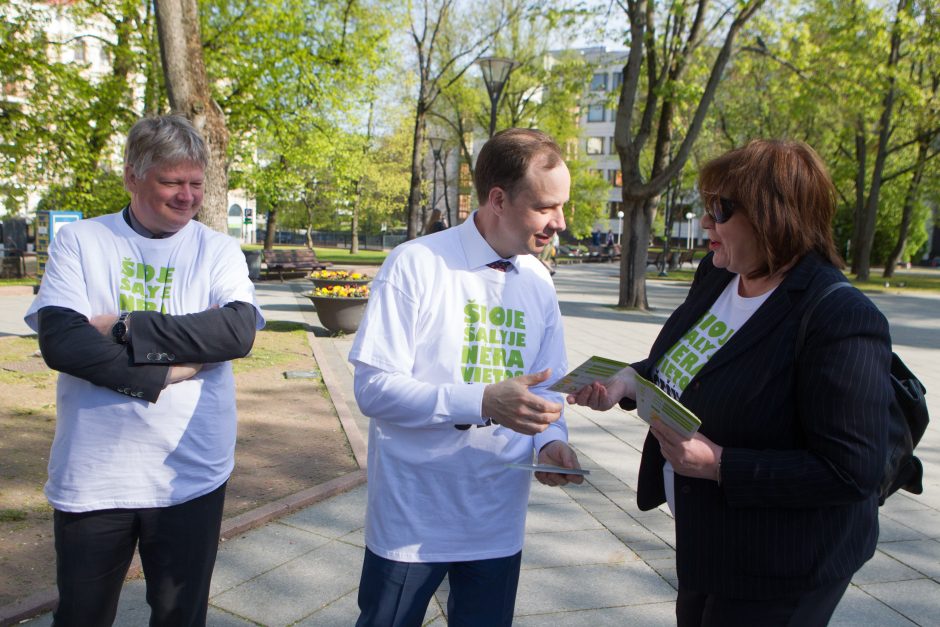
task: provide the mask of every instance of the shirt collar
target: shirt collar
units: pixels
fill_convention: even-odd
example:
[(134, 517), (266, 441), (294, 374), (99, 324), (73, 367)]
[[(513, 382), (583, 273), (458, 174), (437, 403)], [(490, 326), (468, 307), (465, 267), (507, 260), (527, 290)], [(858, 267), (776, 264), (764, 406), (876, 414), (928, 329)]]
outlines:
[[(463, 223), (457, 226), (459, 237), (466, 256), (468, 269), (474, 270), (483, 267), (492, 262), (503, 258), (492, 248), (479, 231), (475, 223), (475, 217), (478, 211), (474, 211)], [(513, 264), (512, 272), (518, 272), (517, 255), (506, 259)]]

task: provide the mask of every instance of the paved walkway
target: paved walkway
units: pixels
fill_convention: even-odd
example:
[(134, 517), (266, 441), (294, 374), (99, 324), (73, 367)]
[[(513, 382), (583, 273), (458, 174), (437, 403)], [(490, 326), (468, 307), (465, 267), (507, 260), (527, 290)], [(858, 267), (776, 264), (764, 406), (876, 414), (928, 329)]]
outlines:
[[(521, 626), (673, 625), (675, 590), (673, 521), (667, 511), (639, 512), (634, 497), (639, 455), (646, 429), (638, 418), (619, 409), (604, 413), (569, 407), (567, 413), (572, 440), (585, 467), (592, 469), (589, 484), (554, 490), (533, 484), (515, 624)], [(358, 577), (362, 555), (365, 486), (360, 486), (223, 542), (211, 587), (210, 626), (281, 625), (351, 626), (355, 621)], [(918, 449), (926, 468), (925, 494), (917, 498), (899, 492), (881, 509), (881, 537), (876, 555), (857, 575), (833, 618), (833, 625), (940, 625), (940, 428), (933, 424)], [(645, 355), (661, 324), (686, 293), (688, 286), (652, 281), (647, 285), (653, 314), (625, 313), (611, 309), (617, 298), (617, 268), (609, 263), (561, 267), (555, 276), (566, 327), (569, 362), (574, 366), (593, 353), (631, 361)], [(896, 350), (924, 381), (935, 422), (940, 421), (940, 297), (887, 295), (872, 297), (890, 319)], [(350, 369), (345, 361), (350, 339), (312, 338), (316, 357), (353, 444), (367, 434), (367, 422), (353, 403)], [(300, 283), (259, 283), (258, 296), (269, 319), (305, 320), (316, 326), (315, 313), (304, 298), (296, 296)], [(149, 614), (140, 580), (126, 584), (118, 620), (119, 625), (145, 625)], [(7, 309), (28, 305), (29, 297), (0, 299), (0, 332), (16, 322)], [(446, 590), (441, 590), (428, 612), (426, 623), (439, 627), (445, 625)], [(27, 624), (44, 627), (52, 622), (47, 614)]]

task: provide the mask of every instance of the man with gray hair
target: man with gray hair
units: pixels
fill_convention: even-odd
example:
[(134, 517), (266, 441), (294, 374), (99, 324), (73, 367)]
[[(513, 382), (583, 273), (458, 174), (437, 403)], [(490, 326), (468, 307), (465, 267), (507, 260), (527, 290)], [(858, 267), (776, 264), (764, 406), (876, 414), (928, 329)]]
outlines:
[(172, 115), (142, 119), (131, 128), (125, 149), (124, 184), (132, 199), (123, 211), (66, 225), (55, 236), (38, 295), (26, 314), (26, 322), (37, 332), (45, 363), (60, 372), (57, 387), (57, 422), (45, 492), (53, 507), (59, 604), (54, 614), (54, 625), (112, 625), (121, 588), (135, 549), (138, 544), (154, 625), (205, 625), (209, 586), (217, 550), (226, 484), (233, 468), (236, 421), (234, 379), (230, 360), (247, 355), (263, 322), (238, 242), (193, 220), (201, 206), (208, 153), (203, 139), (185, 118)]

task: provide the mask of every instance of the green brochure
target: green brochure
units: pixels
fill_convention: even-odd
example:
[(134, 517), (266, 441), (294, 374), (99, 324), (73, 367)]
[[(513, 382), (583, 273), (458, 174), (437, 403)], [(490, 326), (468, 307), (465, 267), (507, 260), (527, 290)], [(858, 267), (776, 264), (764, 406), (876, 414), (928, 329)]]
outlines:
[(597, 381), (604, 381), (625, 367), (629, 364), (597, 356), (593, 356), (552, 385), (548, 390), (569, 394), (573, 394), (585, 386)]
[(659, 420), (687, 438), (691, 438), (701, 425), (699, 418), (679, 402), (671, 397), (652, 382), (638, 375), (636, 375), (636, 389), (637, 413), (645, 422), (652, 424), (654, 420)]

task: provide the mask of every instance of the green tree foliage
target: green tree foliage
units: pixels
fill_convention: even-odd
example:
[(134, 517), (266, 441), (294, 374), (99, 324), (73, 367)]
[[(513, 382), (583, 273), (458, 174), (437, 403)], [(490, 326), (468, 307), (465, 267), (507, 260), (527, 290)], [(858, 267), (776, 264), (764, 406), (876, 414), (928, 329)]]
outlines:
[(907, 260), (925, 241), (923, 198), (929, 187), (931, 164), (937, 154), (938, 114), (938, 66), (937, 7), (935, 2), (863, 2), (852, 0), (818, 0), (812, 3), (776, 3), (756, 21), (741, 54), (728, 73), (727, 88), (720, 93), (712, 136), (716, 150), (740, 144), (752, 137), (787, 137), (804, 140), (815, 148), (829, 165), (838, 190), (840, 207), (835, 227), (837, 242), (859, 276), (867, 276), (869, 263), (884, 264), (888, 274), (898, 259)]
[[(128, 128), (134, 118), (131, 76), (140, 70), (141, 57), (138, 53), (150, 31), (147, 13), (141, 13), (139, 3), (119, 0), (53, 5), (5, 0), (0, 3), (0, 36), (5, 43), (0, 48), (0, 81), (8, 92), (0, 104), (0, 176), (35, 191), (52, 187), (57, 209), (82, 211), (87, 215), (114, 209), (113, 176), (108, 174), (119, 148), (114, 139)], [(52, 32), (49, 25), (58, 14), (83, 26), (74, 37), (64, 38)], [(96, 55), (108, 58), (110, 69), (105, 73), (92, 72), (92, 60)], [(19, 188), (14, 195), (19, 206), (5, 207), (10, 212), (24, 211), (25, 190)]]
[[(595, 220), (605, 212), (608, 183), (591, 170), (591, 161), (580, 156), (578, 147), (581, 130), (578, 125), (578, 114), (581, 98), (593, 70), (577, 51), (551, 51), (549, 47), (552, 33), (563, 39), (573, 39), (576, 31), (581, 25), (576, 11), (522, 11), (519, 18), (511, 20), (494, 41), (491, 52), (495, 55), (512, 59), (516, 64), (505, 86), (497, 111), (496, 129), (515, 127), (538, 128), (550, 134), (566, 152), (566, 162), (572, 174), (571, 200), (566, 207), (567, 230), (577, 238), (588, 234)], [(481, 76), (476, 73), (466, 72), (460, 76), (446, 76), (449, 80), (429, 114), (438, 134), (443, 133), (449, 145), (457, 147), (460, 158), (473, 176), (473, 140), (483, 140), (489, 126), (490, 102)]]
[(258, 194), (260, 207), (266, 207), (273, 225), (279, 215), (284, 225), (312, 229), (314, 225), (334, 220), (337, 206), (353, 197), (361, 166), (362, 142), (355, 139), (366, 124), (360, 118), (382, 68), (392, 57), (388, 40), (399, 14), (395, 9), (382, 10), (375, 2), (355, 0), (281, 0), (276, 2), (204, 0), (204, 36), (209, 73), (215, 77), (219, 100), (234, 138), (231, 146), (233, 182)]

